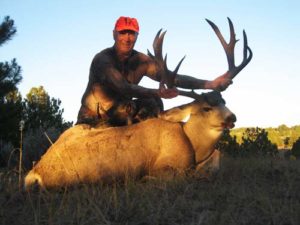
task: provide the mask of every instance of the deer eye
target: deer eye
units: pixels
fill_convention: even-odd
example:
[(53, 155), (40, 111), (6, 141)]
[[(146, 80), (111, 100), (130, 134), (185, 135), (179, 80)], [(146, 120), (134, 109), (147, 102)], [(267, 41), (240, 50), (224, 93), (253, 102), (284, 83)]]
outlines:
[(203, 111), (206, 112), (208, 112), (212, 110), (212, 108), (210, 107), (203, 107)]

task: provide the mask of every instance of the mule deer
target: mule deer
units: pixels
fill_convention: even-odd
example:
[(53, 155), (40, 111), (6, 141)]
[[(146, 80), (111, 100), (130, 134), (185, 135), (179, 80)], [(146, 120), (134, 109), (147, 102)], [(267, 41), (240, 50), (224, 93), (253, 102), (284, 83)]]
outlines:
[[(82, 183), (108, 182), (117, 179), (123, 179), (127, 176), (138, 178), (148, 175), (159, 176), (164, 170), (172, 170), (180, 173), (190, 168), (195, 168), (200, 171), (204, 163), (211, 160), (215, 161), (214, 167), (218, 167), (218, 152), (213, 148), (225, 129), (233, 128), (236, 116), (225, 106), (225, 102), (222, 98), (220, 92), (213, 91), (208, 93), (198, 94), (193, 91), (187, 91), (179, 90), (180, 95), (186, 96), (196, 99), (191, 103), (179, 106), (161, 113), (159, 118), (149, 119), (139, 123), (128, 126), (103, 128), (93, 128), (87, 125), (77, 125), (65, 131), (27, 175), (25, 179), (25, 188), (27, 189), (35, 183), (46, 188), (67, 186)], [(230, 31), (231, 36), (229, 44), (227, 44), (215, 24), (208, 20), (224, 47), (227, 56), (229, 67), (228, 76), (233, 78), (250, 62), (252, 55), (251, 50), (248, 46), (245, 31), (244, 35), (244, 57), (242, 62), (237, 68), (234, 64), (234, 48), (236, 41), (233, 26), (229, 19)], [(162, 56), (162, 46), (165, 33), (159, 31), (153, 43), (154, 53), (151, 57), (167, 69), (166, 62)], [(178, 69), (183, 59), (182, 59), (172, 74), (165, 73), (160, 85), (172, 86)], [(189, 117), (186, 122), (181, 122), (185, 117)]]

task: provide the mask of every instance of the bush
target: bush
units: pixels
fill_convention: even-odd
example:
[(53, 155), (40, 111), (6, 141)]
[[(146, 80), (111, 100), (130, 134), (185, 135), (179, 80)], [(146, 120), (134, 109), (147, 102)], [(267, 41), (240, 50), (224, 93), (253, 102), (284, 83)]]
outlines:
[(216, 146), (216, 148), (220, 150), (222, 153), (227, 154), (233, 157), (235, 157), (239, 156), (240, 152), (240, 147), (238, 143), (237, 144), (236, 136), (234, 136), (232, 137), (229, 130), (225, 130), (223, 135), (222, 137), (219, 141)]
[[(45, 130), (41, 128), (31, 129), (23, 133), (22, 157), (22, 161), (23, 169), (27, 170), (32, 168), (34, 162), (38, 161), (41, 157), (51, 145), (53, 143), (57, 140), (61, 133), (60, 129), (51, 127)], [(2, 142), (0, 145), (0, 167), (7, 167), (10, 169), (17, 169), (19, 164), (19, 148), (15, 148), (11, 143)]]
[(291, 150), (291, 154), (297, 158), (298, 160), (300, 157), (300, 139), (299, 137), (293, 145)]
[(51, 145), (53, 143), (57, 140), (60, 134), (61, 134), (60, 129), (51, 127), (46, 130), (39, 128), (27, 131), (24, 135), (23, 148), (23, 167), (26, 169), (31, 169), (34, 162), (38, 161), (40, 158), (46, 151)]
[(14, 147), (11, 143), (3, 142), (0, 145), (0, 167), (7, 167), (11, 169), (13, 166), (18, 164), (19, 158), (19, 148), (14, 148)]
[(255, 128), (247, 128), (243, 135), (242, 139), (243, 141), (240, 147), (241, 148), (240, 150), (241, 154), (247, 156), (251, 155), (270, 156), (274, 157), (278, 152), (277, 146), (276, 145), (271, 143), (271, 142), (268, 138), (268, 133), (263, 129), (257, 127)]
[(268, 138), (268, 133), (264, 129), (258, 128), (247, 128), (243, 134), (242, 138), (242, 142), (240, 145), (237, 143), (236, 136), (231, 137), (229, 131), (225, 131), (223, 136), (216, 146), (218, 148), (224, 153), (234, 157), (241, 156), (239, 157), (260, 156), (270, 156), (274, 157), (278, 152), (277, 146), (271, 142)]

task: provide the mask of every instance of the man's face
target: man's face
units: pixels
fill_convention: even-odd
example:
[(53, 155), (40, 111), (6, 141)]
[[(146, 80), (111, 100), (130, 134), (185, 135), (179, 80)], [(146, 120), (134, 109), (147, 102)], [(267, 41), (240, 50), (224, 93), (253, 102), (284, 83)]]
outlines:
[(119, 52), (124, 53), (130, 53), (134, 47), (135, 43), (137, 39), (138, 33), (130, 30), (125, 30), (121, 31), (114, 31), (114, 34), (115, 46)]

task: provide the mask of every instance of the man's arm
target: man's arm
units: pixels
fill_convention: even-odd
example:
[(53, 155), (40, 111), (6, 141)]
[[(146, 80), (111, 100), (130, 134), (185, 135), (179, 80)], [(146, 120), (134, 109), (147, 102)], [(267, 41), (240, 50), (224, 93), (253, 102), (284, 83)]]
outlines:
[(129, 83), (127, 80), (125, 80), (121, 73), (117, 70), (112, 67), (106, 69), (105, 73), (107, 85), (108, 85), (117, 92), (118, 92), (122, 95), (127, 95), (130, 97), (134, 97), (138, 98), (143, 97), (152, 97), (171, 98), (175, 97), (178, 95), (177, 90), (171, 89), (153, 89), (147, 88), (134, 84)]
[(226, 89), (232, 82), (228, 75), (228, 71), (226, 73), (222, 75), (211, 81), (207, 80), (198, 79), (190, 76), (177, 74), (175, 78), (175, 86), (178, 87), (188, 89), (209, 89), (218, 91), (222, 91)]
[[(229, 72), (226, 72), (226, 73), (220, 76), (213, 80), (206, 80), (198, 79), (194, 77), (186, 75), (176, 74), (175, 79), (175, 86), (180, 88), (191, 89), (209, 89), (218, 91), (222, 91), (226, 89), (231, 83), (232, 85), (232, 79), (230, 79)], [(161, 81), (162, 74), (165, 72), (165, 68), (151, 60), (148, 63), (147, 76), (152, 79), (157, 81)], [(174, 72), (168, 70), (169, 75), (168, 76)]]

